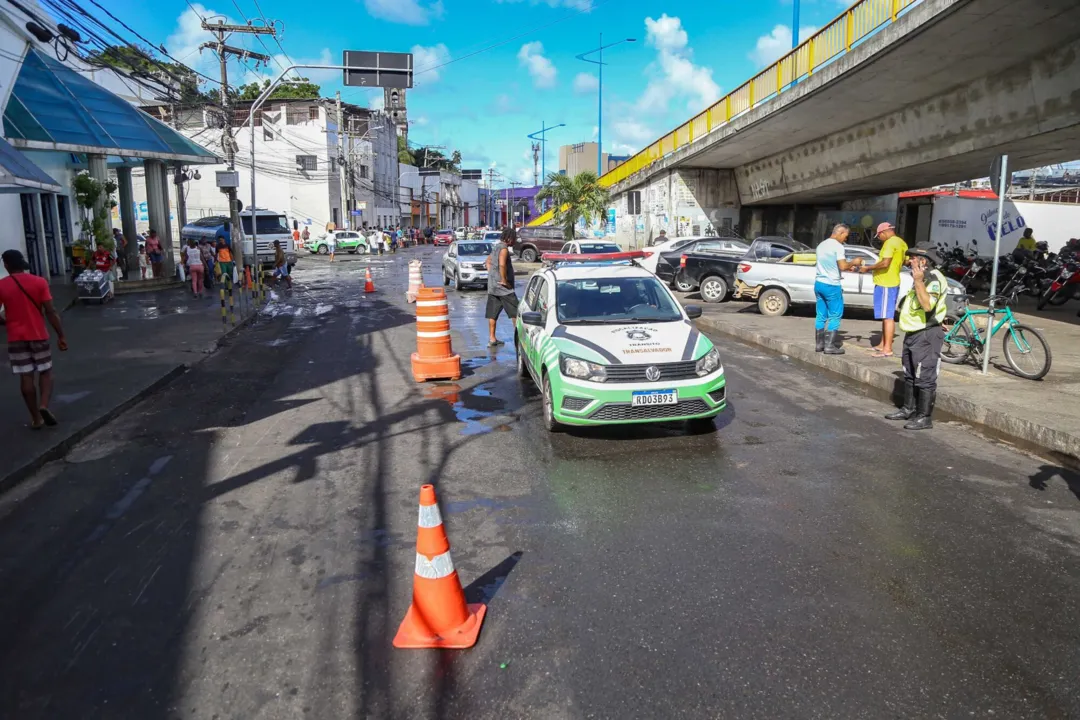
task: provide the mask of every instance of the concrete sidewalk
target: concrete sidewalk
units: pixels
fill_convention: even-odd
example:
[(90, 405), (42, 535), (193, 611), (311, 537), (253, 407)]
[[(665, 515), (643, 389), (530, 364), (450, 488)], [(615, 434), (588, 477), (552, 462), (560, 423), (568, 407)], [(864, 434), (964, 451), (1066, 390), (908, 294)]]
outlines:
[[(1003, 336), (999, 333), (992, 342), (991, 371), (985, 378), (975, 366), (943, 364), (936, 409), (1031, 450), (1080, 462), (1080, 326), (1075, 323), (1076, 304), (1042, 314), (1016, 313), (1019, 321), (1042, 331), (1050, 345), (1053, 359), (1050, 373), (1041, 381), (1028, 381), (1012, 374), (1002, 356)], [(880, 338), (880, 325), (869, 311), (847, 310), (841, 328), (847, 354), (835, 357), (814, 352), (813, 308), (795, 307), (790, 315), (776, 319), (760, 315), (755, 303), (731, 301), (716, 305), (704, 304), (695, 293), (683, 297), (684, 303), (701, 305), (705, 311), (698, 326), (786, 355), (803, 362), (829, 370), (870, 387), (892, 393), (895, 402), (901, 397), (903, 376), (900, 360), (902, 333), (895, 341), (896, 358), (872, 359), (868, 348)]]
[[(59, 421), (59, 426), (35, 431), (29, 429), (29, 416), (13, 377), (0, 382), (0, 433), (5, 439), (5, 452), (0, 453), (0, 493), (8, 489), (46, 462), (61, 456), (69, 447), (125, 409), (184, 372), (185, 368), (214, 351), (234, 325), (223, 326), (218, 295), (198, 301), (185, 289), (176, 289), (119, 296), (104, 305), (75, 304), (61, 315), (70, 350), (60, 353), (53, 344), (55, 387), (51, 408)], [(6, 335), (0, 330), (0, 342), (6, 345)], [(237, 324), (243, 323), (238, 311)]]

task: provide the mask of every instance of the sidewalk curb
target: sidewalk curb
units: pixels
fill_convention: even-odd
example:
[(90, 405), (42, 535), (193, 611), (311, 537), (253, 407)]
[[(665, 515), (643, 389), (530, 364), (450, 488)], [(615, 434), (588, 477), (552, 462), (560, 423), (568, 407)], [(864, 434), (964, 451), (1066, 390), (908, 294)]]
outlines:
[[(1080, 434), (1072, 434), (1010, 415), (1005, 412), (971, 402), (961, 395), (938, 390), (936, 408), (964, 422), (989, 431), (993, 435), (1025, 447), (1065, 458), (1074, 463), (1080, 462)], [(788, 342), (714, 318), (702, 317), (697, 321), (702, 329), (713, 331), (768, 350), (783, 354), (804, 364), (824, 369), (876, 389), (890, 393), (894, 399), (902, 397), (903, 387), (901, 379), (839, 356), (816, 353), (811, 346)]]
[(254, 312), (218, 338), (208, 353), (203, 357), (191, 363), (178, 364), (153, 382), (141, 389), (125, 400), (94, 418), (68, 436), (63, 438), (33, 459), (0, 478), (0, 496), (18, 485), (47, 463), (63, 457), (72, 447), (104, 425), (148, 397), (163, 389), (175, 379), (208, 358), (224, 344), (255, 319), (258, 315)]

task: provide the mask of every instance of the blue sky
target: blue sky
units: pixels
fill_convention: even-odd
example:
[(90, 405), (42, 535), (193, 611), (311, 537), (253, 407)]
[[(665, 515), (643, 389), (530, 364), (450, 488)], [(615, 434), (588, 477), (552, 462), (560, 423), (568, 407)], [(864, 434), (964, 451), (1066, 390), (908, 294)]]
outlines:
[[(461, 150), (465, 167), (486, 169), (492, 165), (507, 178), (531, 183), (533, 167), (527, 135), (540, 129), (542, 123), (567, 125), (548, 134), (547, 160), (549, 172), (557, 165), (558, 145), (595, 139), (597, 122), (596, 67), (576, 60), (574, 56), (599, 46), (602, 31), (605, 44), (623, 38), (637, 38), (605, 52), (604, 91), (604, 145), (606, 151), (622, 155), (640, 149), (748, 79), (758, 69), (781, 55), (791, 45), (792, 0), (714, 0), (709, 3), (678, 3), (663, 0), (345, 0), (336, 4), (259, 0), (260, 13), (255, 0), (158, 0), (150, 13), (142, 0), (99, 0), (146, 38), (163, 43), (171, 55), (216, 78), (215, 56), (196, 47), (210, 36), (201, 30), (199, 16), (225, 16), (230, 23), (265, 17), (284, 23), (281, 45), (294, 62), (339, 63), (344, 49), (414, 52), (417, 86), (409, 93), (410, 141)], [(801, 0), (800, 35), (826, 23), (848, 6), (843, 0)], [(342, 98), (361, 105), (381, 106), (381, 91), (345, 87)], [(311, 73), (329, 97), (340, 87), (338, 73)], [(253, 37), (235, 35), (229, 43), (266, 51)], [(233, 64), (230, 79), (251, 79), (251, 69)], [(281, 53), (275, 43), (265, 40), (274, 53)]]

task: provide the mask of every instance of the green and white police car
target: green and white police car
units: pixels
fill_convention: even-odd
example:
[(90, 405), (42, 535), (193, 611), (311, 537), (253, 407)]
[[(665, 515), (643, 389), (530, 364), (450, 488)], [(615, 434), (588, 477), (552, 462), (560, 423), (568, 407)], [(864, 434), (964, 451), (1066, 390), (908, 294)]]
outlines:
[(547, 265), (530, 278), (514, 327), (518, 372), (523, 380), (530, 379), (542, 390), (544, 422), (549, 431), (557, 431), (564, 425), (583, 426), (678, 421), (707, 424), (726, 407), (726, 380), (718, 350), (691, 322), (701, 314), (700, 307), (682, 307), (667, 287), (650, 272), (633, 263), (646, 255), (640, 251), (601, 255), (544, 255)]

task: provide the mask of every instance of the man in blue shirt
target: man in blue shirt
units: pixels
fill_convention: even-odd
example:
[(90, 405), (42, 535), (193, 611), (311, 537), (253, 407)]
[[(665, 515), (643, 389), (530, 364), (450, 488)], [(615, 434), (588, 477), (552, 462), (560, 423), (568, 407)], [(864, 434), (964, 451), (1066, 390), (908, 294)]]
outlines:
[(850, 232), (847, 225), (841, 223), (834, 226), (831, 236), (816, 247), (816, 275), (815, 282), (816, 312), (815, 329), (816, 351), (828, 354), (845, 354), (843, 348), (837, 340), (837, 336), (844, 307), (843, 295), (841, 283), (841, 272), (858, 268), (862, 263), (862, 257), (847, 261), (844, 246)]

